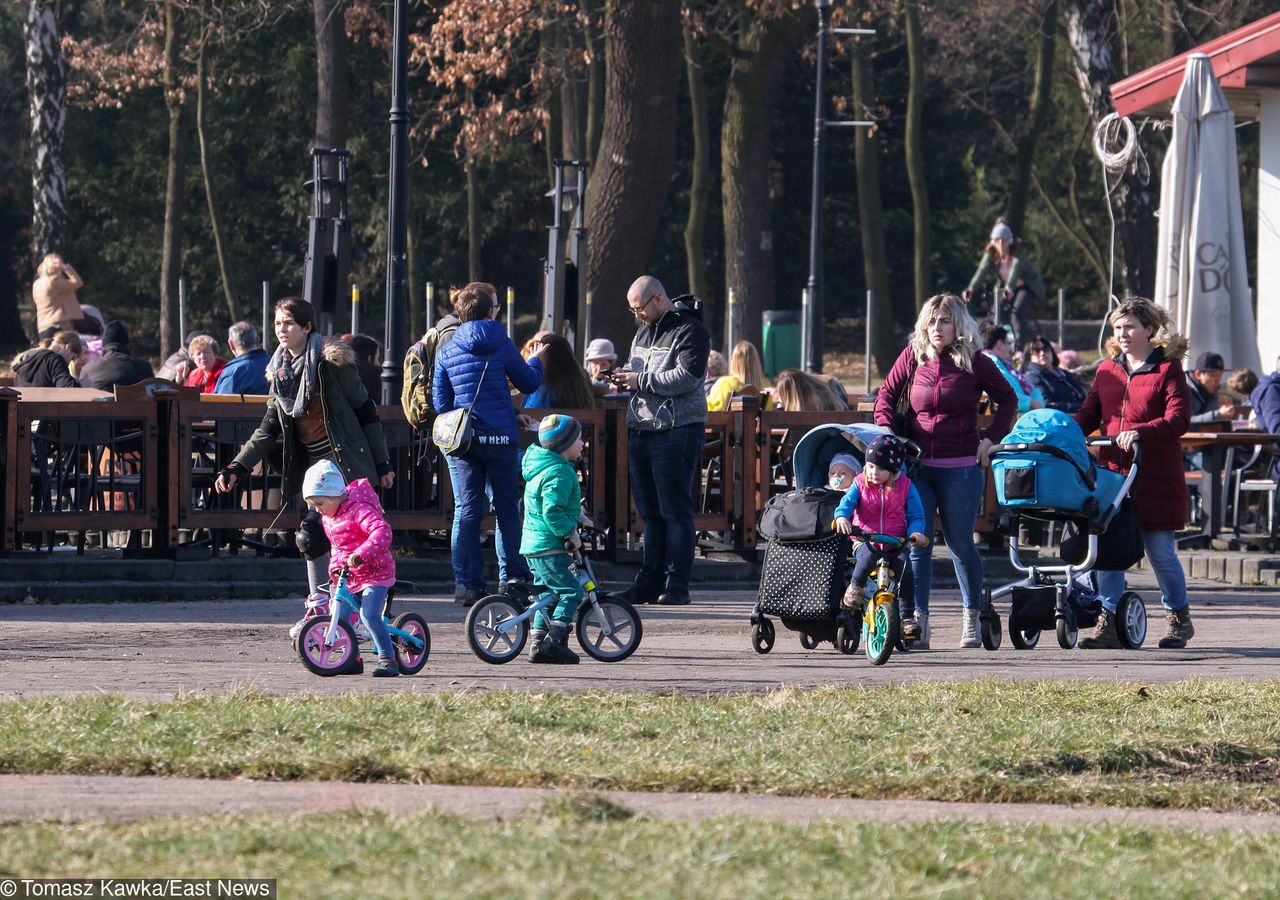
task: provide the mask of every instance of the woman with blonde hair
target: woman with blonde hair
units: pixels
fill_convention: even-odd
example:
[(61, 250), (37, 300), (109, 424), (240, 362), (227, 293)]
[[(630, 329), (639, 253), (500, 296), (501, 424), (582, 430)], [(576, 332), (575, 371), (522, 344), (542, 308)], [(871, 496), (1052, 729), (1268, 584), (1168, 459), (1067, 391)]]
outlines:
[(228, 362), (219, 355), (220, 348), (219, 343), (211, 334), (196, 334), (189, 342), (187, 351), (193, 365), (184, 381), (184, 386), (200, 388), (201, 393), (214, 393), (218, 377)]
[(733, 348), (728, 365), (728, 374), (716, 380), (709, 391), (707, 401), (709, 411), (719, 411), (728, 409), (732, 396), (746, 392), (752, 388), (759, 392), (761, 408), (768, 409), (773, 408), (773, 401), (770, 394), (764, 392), (766, 385), (760, 356), (754, 345), (748, 341), (739, 341)]
[[(1180, 361), (1187, 351), (1187, 340), (1176, 332), (1167, 311), (1146, 298), (1132, 298), (1118, 305), (1107, 318), (1114, 334), (1105, 344), (1109, 357), (1100, 364), (1084, 403), (1073, 416), (1087, 435), (1097, 429), (1115, 439), (1115, 447), (1100, 450), (1099, 463), (1120, 473), (1132, 466), (1134, 445), (1141, 445), (1141, 464), (1131, 492), (1148, 560), (1160, 586), (1168, 630), (1158, 643), (1161, 648), (1182, 649), (1194, 634), (1183, 570), (1176, 554), (1175, 532), (1186, 525), (1188, 502), (1180, 438), (1189, 428), (1191, 403), (1187, 381)], [(1080, 642), (1083, 649), (1116, 649), (1121, 647), (1114, 617), (1118, 601), (1125, 591), (1125, 572), (1097, 570), (1097, 587), (1103, 607), (1093, 634)]]
[(12, 362), (15, 387), (81, 387), (69, 367), (87, 355), (87, 349), (76, 331), (59, 331), (49, 339), (41, 341), (38, 346), (22, 353)]
[(37, 277), (31, 287), (37, 320), (37, 338), (44, 339), (61, 330), (74, 330), (81, 333), (97, 335), (103, 333), (96, 320), (86, 316), (76, 296), (77, 290), (84, 286), (83, 281), (73, 268), (58, 253), (48, 253), (37, 268)]
[[(979, 352), (979, 331), (963, 300), (951, 293), (931, 296), (920, 312), (910, 344), (899, 355), (878, 394), (875, 409), (875, 423), (892, 428), (921, 447), (922, 455), (913, 483), (921, 496), (926, 521), (932, 521), (936, 509), (961, 589), (964, 623), (960, 646), (967, 649), (980, 646), (977, 628), (982, 601), (983, 565), (972, 534), (985, 488), (988, 449), (1008, 432), (1018, 407), (1015, 393), (992, 360)], [(930, 593), (932, 544), (911, 548), (910, 559), (916, 588), (915, 615), (902, 620), (902, 637), (925, 649), (929, 646), (928, 603)], [(977, 428), (978, 405), (985, 391), (997, 409), (984, 437)]]
[(791, 368), (779, 373), (775, 384), (773, 408), (788, 411), (848, 411), (848, 406), (840, 398), (830, 380), (807, 373), (799, 369)]

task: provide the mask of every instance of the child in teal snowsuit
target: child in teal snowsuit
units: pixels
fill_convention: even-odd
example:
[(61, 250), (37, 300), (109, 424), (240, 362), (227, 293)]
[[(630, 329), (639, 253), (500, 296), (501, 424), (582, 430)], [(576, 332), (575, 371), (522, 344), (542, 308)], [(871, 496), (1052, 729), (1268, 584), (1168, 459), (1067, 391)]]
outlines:
[(580, 423), (570, 416), (551, 414), (542, 420), (538, 430), (539, 445), (528, 448), (522, 462), (522, 474), (526, 484), (524, 495), (525, 516), (520, 551), (526, 557), (537, 583), (559, 595), (560, 599), (551, 612), (550, 621), (540, 612), (535, 615), (528, 659), (534, 663), (577, 664), (580, 658), (566, 646), (575, 615), (584, 595), (575, 573), (570, 566), (571, 559), (566, 543), (575, 549), (582, 544), (576, 528), (584, 519), (581, 514), (581, 491), (573, 462), (580, 458), (583, 446)]

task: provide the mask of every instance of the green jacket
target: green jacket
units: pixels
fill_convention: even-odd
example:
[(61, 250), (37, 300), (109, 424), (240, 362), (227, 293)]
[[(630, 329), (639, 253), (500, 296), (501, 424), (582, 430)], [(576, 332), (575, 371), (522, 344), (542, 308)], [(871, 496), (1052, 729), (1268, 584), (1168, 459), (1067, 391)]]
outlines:
[[(1014, 289), (1021, 281), (1025, 283), (1039, 302), (1047, 298), (1047, 288), (1043, 278), (1037, 267), (1024, 255), (1015, 255), (1012, 260), (1007, 286)], [(989, 280), (999, 278), (999, 265), (992, 262), (990, 253), (984, 252), (979, 266), (968, 286), (969, 290), (975, 292), (983, 288)]]
[[(353, 351), (341, 342), (327, 341), (318, 368), (319, 389), (317, 395), (322, 405), (323, 418), (336, 462), (349, 482), (365, 477), (375, 484), (380, 475), (391, 470), (385, 436), (378, 418), (375, 403), (369, 396), (359, 376)], [(290, 499), (301, 489), (304, 468), (300, 445), (295, 438), (293, 417), (281, 413), (273, 384), (267, 411), (261, 423), (232, 463), (249, 471), (272, 450), (278, 439), (283, 439), (283, 495)]]
[(577, 473), (572, 464), (560, 454), (535, 445), (527, 448), (522, 464), (522, 475), (526, 482), (524, 497), (525, 513), (520, 553), (527, 556), (539, 554), (554, 550), (564, 550), (564, 539), (579, 525), (581, 494)]

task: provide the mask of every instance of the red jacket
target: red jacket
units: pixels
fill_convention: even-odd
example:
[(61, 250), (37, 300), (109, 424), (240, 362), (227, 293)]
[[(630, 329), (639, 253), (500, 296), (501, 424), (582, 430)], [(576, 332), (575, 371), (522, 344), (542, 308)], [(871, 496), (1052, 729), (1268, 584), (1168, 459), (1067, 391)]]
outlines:
[(985, 436), (997, 442), (1009, 431), (1017, 411), (1017, 400), (1014, 391), (992, 361), (980, 353), (974, 356), (972, 374), (957, 366), (948, 353), (939, 358), (914, 365), (912, 348), (908, 346), (896, 360), (878, 394), (874, 413), (876, 424), (891, 428), (898, 397), (915, 367), (910, 396), (912, 415), (905, 437), (920, 444), (924, 460), (974, 456), (981, 439), (977, 426), (978, 405), (984, 391), (997, 405), (997, 410)]
[[(1162, 348), (1156, 348), (1141, 367), (1130, 373), (1119, 356), (1100, 363), (1091, 388), (1080, 410), (1072, 415), (1087, 435), (1098, 429), (1105, 435), (1114, 435), (1127, 430), (1137, 431), (1140, 439), (1141, 457), (1138, 476), (1131, 491), (1142, 529), (1156, 531), (1178, 530), (1186, 524), (1188, 503), (1180, 438), (1188, 429), (1190, 418), (1190, 400), (1184, 372), (1179, 361), (1165, 358)], [(1114, 448), (1104, 448), (1099, 455), (1100, 462), (1114, 471), (1126, 472), (1133, 457)]]
[(216, 360), (212, 369), (207, 371), (194, 367), (185, 381), (184, 386), (200, 388), (201, 393), (214, 393), (218, 377), (228, 362), (219, 356)]

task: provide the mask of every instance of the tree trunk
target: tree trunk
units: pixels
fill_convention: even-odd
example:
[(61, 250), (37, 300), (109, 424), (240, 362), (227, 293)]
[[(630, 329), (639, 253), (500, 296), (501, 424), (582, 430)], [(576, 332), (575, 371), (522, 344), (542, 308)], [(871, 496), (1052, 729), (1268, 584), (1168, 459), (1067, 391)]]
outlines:
[(769, 168), (772, 157), (770, 136), (785, 66), (795, 56), (809, 31), (807, 16), (787, 9), (768, 15), (763, 14), (752, 23), (730, 71), (721, 135), (721, 187), (725, 237), (726, 289), (736, 290), (734, 331), (740, 339), (760, 345), (763, 311), (775, 306), (771, 192), (769, 188)]
[(1040, 26), (1037, 63), (1028, 119), (1025, 129), (1018, 139), (1008, 218), (1015, 236), (1022, 234), (1027, 204), (1031, 186), (1031, 174), (1038, 137), (1046, 126), (1051, 99), (1052, 80), (1058, 15), (1058, 0), (1050, 0), (1043, 15)]
[[(854, 128), (855, 158), (859, 215), (865, 283), (872, 296), (872, 353), (875, 364), (881, 374), (887, 373), (900, 349), (894, 339), (893, 307), (890, 293), (880, 185), (879, 144), (870, 128)], [(874, 107), (876, 94), (872, 67), (867, 48), (858, 45), (851, 54), (853, 115), (855, 119), (868, 119), (866, 112)]]
[(317, 99), (315, 133), (315, 146), (322, 149), (341, 148), (346, 146), (349, 134), (348, 79), (346, 40), (342, 0), (314, 0), (313, 5), (317, 54)]
[(478, 281), (483, 280), (481, 217), (478, 177), (475, 160), (469, 158), (466, 169), (467, 232), (468, 236), (468, 281)]
[[(709, 113), (705, 86), (697, 45), (691, 30), (686, 26), (683, 30), (683, 44), (686, 61), (693, 143), (692, 173), (689, 209), (684, 234), (688, 276), (688, 290), (708, 303), (704, 237), (711, 182), (709, 157), (710, 145)], [(704, 315), (705, 322), (717, 321), (709, 307)]]
[(561, 14), (553, 26), (555, 33), (555, 55), (559, 78), (562, 130), (561, 159), (582, 159), (585, 152), (585, 124), (582, 119), (585, 108), (585, 100), (581, 95), (581, 88), (572, 63), (572, 54), (574, 39), (573, 19)]
[(664, 208), (675, 159), (676, 91), (680, 51), (680, 0), (650, 0), (643, 2), (610, 2), (605, 23), (606, 61), (605, 118), (598, 161), (586, 194), (589, 236), (588, 286), (594, 293), (595, 332), (629, 347), (632, 323), (624, 302), (630, 282), (647, 271), (653, 243)]
[(914, 221), (914, 272), (915, 306), (918, 311), (933, 291), (930, 238), (930, 211), (925, 174), (924, 139), (922, 123), (925, 88), (922, 37), (915, 0), (905, 0), (903, 6), (908, 58), (909, 75), (905, 145), (906, 164), (913, 203)]
[(240, 321), (240, 316), (228, 269), (225, 248), (225, 233), (209, 168), (207, 144), (204, 126), (205, 120), (206, 75), (205, 62), (205, 46), (202, 40), (198, 57), (196, 120), (196, 127), (202, 175), (220, 276), (228, 312), (232, 322)]
[(32, 250), (37, 262), (50, 252), (60, 251), (64, 242), (67, 211), (67, 193), (63, 150), (66, 113), (66, 68), (61, 52), (54, 0), (29, 0), (25, 24), (27, 79), (31, 128), (33, 212), (32, 233)]
[(598, 156), (604, 116), (604, 57), (599, 37), (596, 20), (593, 13), (591, 0), (580, 0), (580, 6), (585, 17), (584, 36), (588, 53), (587, 70), (587, 97), (586, 148), (587, 158), (594, 164)]
[(178, 283), (181, 273), (181, 255), (183, 239), (183, 206), (185, 194), (185, 158), (187, 137), (178, 66), (181, 41), (178, 11), (173, 2), (166, 3), (163, 82), (169, 117), (169, 149), (161, 269), (160, 355), (166, 357), (177, 349), (185, 337), (179, 333)]
[[(1126, 75), (1118, 66), (1111, 24), (1113, 8), (1109, 0), (1074, 0), (1067, 5), (1067, 30), (1075, 72), (1083, 100), (1096, 126), (1107, 115), (1115, 110), (1108, 87)], [(1121, 244), (1124, 286), (1133, 294), (1149, 298), (1154, 290), (1157, 249), (1157, 233), (1155, 217), (1159, 201), (1158, 175), (1153, 171), (1146, 185), (1131, 173), (1108, 177), (1112, 190), (1110, 198), (1116, 219), (1116, 230)]]

